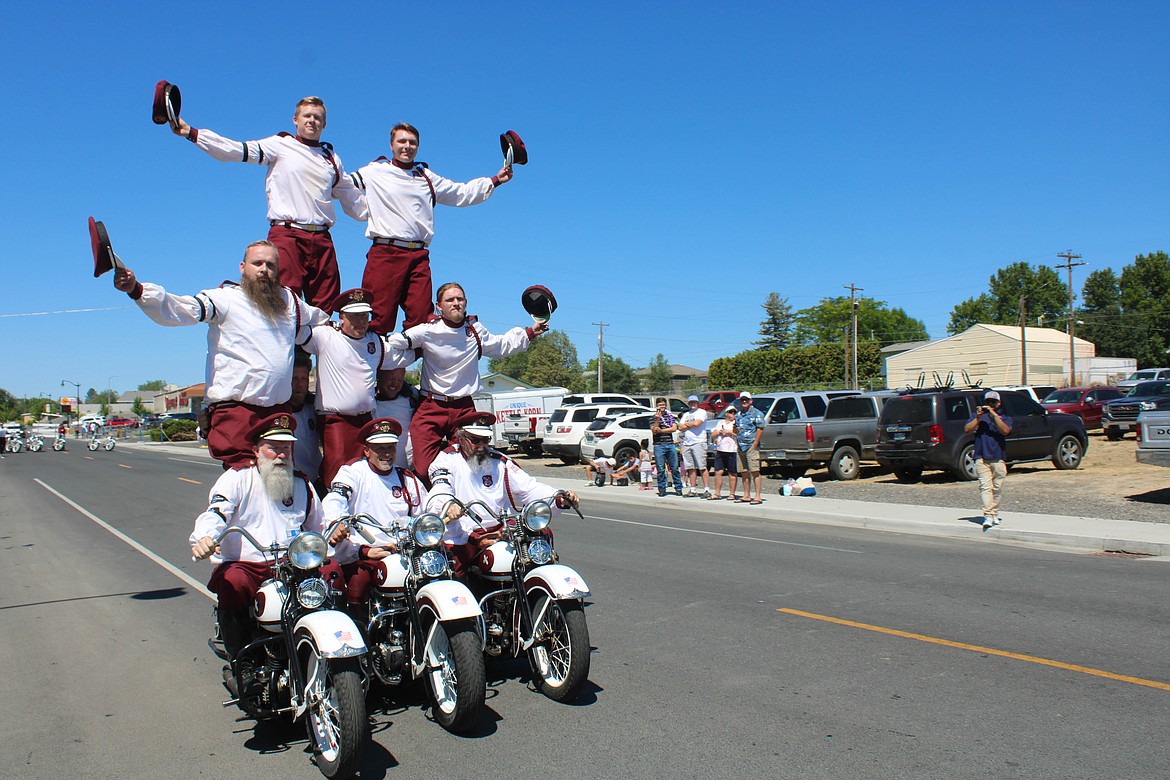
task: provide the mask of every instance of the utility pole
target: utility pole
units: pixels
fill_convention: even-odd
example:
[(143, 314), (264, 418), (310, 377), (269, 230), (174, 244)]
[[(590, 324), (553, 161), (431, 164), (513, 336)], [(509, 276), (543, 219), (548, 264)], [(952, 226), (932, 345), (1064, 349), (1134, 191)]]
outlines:
[(1069, 336), (1070, 366), (1069, 387), (1077, 385), (1075, 367), (1076, 363), (1075, 352), (1075, 316), (1073, 307), (1074, 303), (1074, 295), (1072, 283), (1072, 268), (1088, 264), (1080, 261), (1074, 264), (1073, 260), (1079, 260), (1081, 255), (1073, 254), (1070, 249), (1063, 253), (1058, 253), (1058, 257), (1065, 259), (1065, 264), (1056, 264), (1056, 268), (1065, 268), (1068, 273), (1068, 280), (1069, 298), (1067, 331)]
[(1021, 352), (1021, 378), (1020, 385), (1028, 385), (1027, 374), (1026, 332), (1027, 315), (1026, 312), (1026, 295), (1021, 292), (1020, 299), (1020, 306)]
[(603, 328), (609, 323), (598, 322), (593, 324), (599, 327), (598, 343), (599, 347), (597, 369), (598, 393), (604, 392), (603, 385)]
[(851, 291), (852, 339), (852, 389), (856, 390), (859, 389), (858, 377), (857, 354), (857, 331), (858, 323), (857, 319), (858, 305), (855, 296), (857, 292), (863, 291), (863, 288), (857, 287), (851, 283), (842, 287)]

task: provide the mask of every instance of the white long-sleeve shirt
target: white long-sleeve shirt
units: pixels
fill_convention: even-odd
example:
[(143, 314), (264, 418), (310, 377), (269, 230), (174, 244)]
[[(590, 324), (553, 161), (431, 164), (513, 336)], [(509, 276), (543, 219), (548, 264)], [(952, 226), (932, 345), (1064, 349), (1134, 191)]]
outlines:
[(388, 400), (376, 400), (376, 405), (374, 413), (375, 418), (388, 418), (396, 420), (402, 426), (402, 432), (397, 443), (395, 465), (397, 467), (409, 468), (412, 462), (413, 452), (409, 431), (414, 412), (409, 392), (405, 386), (396, 398)]
[(462, 326), (452, 327), (441, 319), (416, 325), (401, 333), (389, 334), (386, 345), (409, 355), (411, 350), (421, 349), (423, 354), (420, 387), (424, 390), (454, 397), (473, 396), (481, 387), (478, 364), (480, 357), (503, 357), (523, 351), (530, 345), (532, 337), (531, 329), (518, 327), (509, 330), (501, 335), (493, 335), (473, 317), (468, 317)]
[[(300, 529), (324, 534), (324, 517), (320, 503), (301, 477), (295, 478), (293, 497), (288, 503), (275, 500), (267, 494), (257, 466), (247, 468), (223, 472), (210, 490), (209, 508), (198, 516), (188, 542), (193, 546), (199, 539), (208, 536), (214, 538), (228, 526), (235, 525), (244, 528), (265, 548), (274, 542), (286, 546)], [(222, 541), (220, 550), (211, 556), (212, 562), (235, 561), (263, 562), (266, 556), (242, 536), (234, 534)]]
[(375, 391), (378, 369), (404, 366), (415, 360), (414, 354), (404, 355), (397, 350), (387, 348), (383, 338), (371, 330), (358, 340), (344, 334), (337, 326), (325, 324), (313, 328), (310, 338), (303, 344), (305, 351), (318, 356), (318, 381), (316, 404), (317, 411), (324, 414), (355, 415), (373, 412), (375, 405)]
[(355, 185), (352, 177), (346, 174), (342, 161), (329, 144), (302, 142), (292, 135), (284, 133), (257, 140), (242, 142), (222, 137), (209, 129), (192, 129), (188, 138), (213, 158), (226, 162), (240, 162), (266, 166), (265, 191), (269, 206), (267, 216), (270, 221), (291, 221), (306, 224), (332, 226), (336, 221), (333, 200), (340, 203), (346, 214), (359, 221), (365, 221), (368, 215), (365, 196)]
[(311, 327), (329, 322), (328, 314), (298, 299), (288, 289), (281, 289), (287, 308), (283, 316), (271, 320), (258, 311), (239, 286), (229, 285), (188, 296), (172, 295), (159, 285), (143, 282), (142, 293), (136, 302), (145, 314), (157, 323), (166, 326), (188, 326), (203, 323), (208, 324), (205, 399), (208, 403), (236, 401), (263, 406), (271, 406), (287, 402), (291, 396), (291, 388), (294, 347), (298, 338), (305, 339)]
[[(469, 462), (459, 450), (456, 444), (436, 455), (429, 468), (429, 475), (432, 485), (426, 505), (426, 511), (440, 514), (453, 496), (465, 504), (479, 499), (496, 512), (505, 509), (520, 510), (531, 501), (553, 498), (556, 489), (535, 479), (498, 451), (491, 450), (482, 463), (475, 461)], [(482, 527), (466, 516), (449, 523), (444, 534), (444, 541), (454, 544), (466, 544), (471, 532), (481, 527), (488, 531), (501, 525), (497, 520), (485, 518)], [(553, 515), (559, 514), (560, 510), (553, 504)]]
[(368, 220), (366, 234), (368, 238), (394, 238), (431, 244), (434, 234), (434, 208), (436, 204), (457, 207), (465, 207), (482, 203), (489, 199), (494, 190), (492, 179), (487, 177), (477, 178), (465, 183), (451, 181), (428, 170), (424, 163), (417, 163), (410, 169), (399, 168), (393, 161), (381, 157), (358, 170), (353, 177), (355, 185), (365, 194), (368, 207)]
[[(390, 526), (396, 518), (404, 528), (409, 528), (411, 519), (421, 513), (428, 494), (420, 480), (411, 473), (406, 474), (405, 485), (397, 468), (384, 475), (372, 470), (366, 458), (343, 466), (338, 470), (322, 503), (326, 524), (331, 523), (344, 516), (362, 513), (368, 514), (382, 525)], [(370, 543), (355, 530), (351, 530), (349, 539), (337, 546), (336, 560), (340, 563), (347, 563), (357, 558), (360, 546)], [(385, 533), (376, 529), (366, 528), (374, 538), (374, 545), (383, 545), (393, 540)]]

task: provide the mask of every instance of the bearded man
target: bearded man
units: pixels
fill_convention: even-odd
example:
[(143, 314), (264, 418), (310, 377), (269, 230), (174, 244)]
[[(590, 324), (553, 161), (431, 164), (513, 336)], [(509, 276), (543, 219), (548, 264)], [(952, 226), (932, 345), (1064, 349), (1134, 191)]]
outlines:
[(129, 268), (118, 268), (114, 276), (114, 288), (127, 293), (150, 319), (164, 326), (208, 325), (205, 401), (208, 405), (209, 423), (204, 433), (210, 454), (221, 461), (225, 468), (245, 468), (253, 461), (253, 447), (245, 435), (258, 421), (277, 411), (288, 411), (292, 384), (294, 346), (308, 337), (311, 327), (327, 323), (330, 315), (302, 301), (279, 285), (278, 251), (268, 240), (249, 244), (240, 265), (240, 284), (230, 283), (189, 296), (173, 295), (157, 284), (139, 282)]
[(453, 498), (465, 504), (477, 500), (482, 501), (492, 510), (498, 512), (506, 508), (517, 511), (534, 500), (550, 500), (554, 513), (580, 503), (577, 496), (572, 490), (559, 494), (556, 489), (531, 477), (513, 461), (489, 446), (496, 416), (472, 409), (456, 420), (457, 428), (453, 444), (438, 454), (431, 463), (429, 475), (432, 485), (426, 505), (428, 511), (443, 515), (447, 525), (443, 540), (449, 551), (456, 576), (462, 576), (480, 550), (488, 547), (500, 538), (503, 525), (493, 518), (480, 525), (458, 511), (452, 513), (450, 503)]

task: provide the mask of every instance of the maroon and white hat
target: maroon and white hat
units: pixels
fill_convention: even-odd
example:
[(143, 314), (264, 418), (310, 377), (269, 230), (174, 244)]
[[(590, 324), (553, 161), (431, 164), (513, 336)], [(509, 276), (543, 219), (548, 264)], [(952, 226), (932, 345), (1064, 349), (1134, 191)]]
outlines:
[(152, 109), (152, 121), (158, 125), (170, 123), (173, 128), (177, 129), (177, 121), (181, 108), (181, 94), (178, 87), (164, 80), (160, 80), (155, 87)]
[(557, 307), (557, 302), (554, 295), (546, 287), (539, 285), (532, 285), (523, 291), (521, 301), (523, 308), (535, 319), (539, 321), (548, 321)]
[(528, 155), (524, 143), (515, 131), (509, 130), (500, 136), (501, 149), (505, 156), (505, 161), (506, 165), (525, 165), (528, 161)]
[(458, 428), (474, 436), (487, 437), (492, 437), (492, 427), (496, 421), (496, 417), (491, 413), (472, 409), (459, 416), (455, 421)]
[(369, 292), (361, 288), (355, 288), (342, 293), (332, 302), (332, 307), (335, 312), (355, 313), (372, 313), (373, 309), (368, 301), (372, 297)]
[(401, 423), (391, 418), (376, 418), (365, 424), (359, 431), (358, 440), (368, 444), (381, 444), (396, 443), (401, 435), (402, 431)]
[(97, 278), (116, 267), (123, 267), (120, 259), (114, 254), (106, 228), (101, 221), (97, 221), (91, 216), (88, 221), (94, 265), (94, 277)]
[(289, 413), (277, 413), (264, 418), (258, 422), (247, 432), (246, 437), (248, 441), (254, 444), (259, 444), (261, 440), (293, 442), (298, 441), (294, 433), (297, 423), (296, 419)]

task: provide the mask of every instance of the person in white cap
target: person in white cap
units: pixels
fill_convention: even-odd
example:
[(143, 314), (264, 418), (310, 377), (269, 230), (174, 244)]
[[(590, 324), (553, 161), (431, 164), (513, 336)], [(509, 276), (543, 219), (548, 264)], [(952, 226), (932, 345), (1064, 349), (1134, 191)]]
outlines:
[[(751, 393), (744, 390), (736, 400), (737, 410), (735, 421), (739, 461), (739, 468), (742, 472), (743, 497), (735, 499), (735, 503), (762, 504), (762, 478), (759, 445), (766, 423), (763, 413), (754, 408)], [(755, 489), (755, 498), (751, 497), (753, 485)]]
[(608, 476), (609, 485), (613, 484), (614, 476), (617, 463), (615, 458), (602, 456), (594, 459), (586, 463), (584, 467), (586, 474), (586, 484), (590, 486), (604, 486)]
[[(682, 448), (682, 460), (686, 475), (685, 495), (689, 497), (710, 498), (709, 477), (707, 466), (707, 454), (708, 442), (706, 428), (707, 412), (699, 406), (699, 399), (695, 394), (687, 397), (688, 411), (680, 418), (678, 430), (683, 433)], [(702, 482), (702, 491), (697, 487), (700, 475)]]
[(295, 135), (284, 132), (258, 140), (242, 142), (226, 138), (206, 129), (195, 129), (180, 117), (173, 126), (173, 132), (188, 139), (213, 158), (225, 162), (240, 162), (266, 166), (265, 191), (268, 201), (269, 241), (279, 249), (281, 256), (280, 283), (315, 306), (325, 309), (340, 291), (340, 278), (335, 250), (329, 230), (336, 221), (334, 200), (338, 201), (347, 214), (358, 221), (365, 221), (368, 215), (364, 196), (357, 188), (331, 145), (319, 140), (326, 125), (326, 108), (320, 97), (308, 96), (296, 103), (293, 120)]
[(1002, 496), (1002, 488), (1007, 476), (1006, 453), (1006, 437), (1012, 430), (1012, 421), (1010, 417), (1000, 414), (1001, 397), (997, 391), (986, 391), (981, 403), (964, 427), (965, 432), (975, 434), (974, 451), (976, 470), (979, 479), (983, 518), (982, 526), (984, 530), (1000, 524), (999, 509)]
[(414, 413), (422, 401), (418, 388), (405, 381), (406, 367), (399, 367), (379, 370), (375, 395), (376, 403), (375, 416), (394, 419), (400, 424), (403, 432), (398, 442), (395, 466), (409, 468), (413, 462), (413, 451), (409, 431)]

